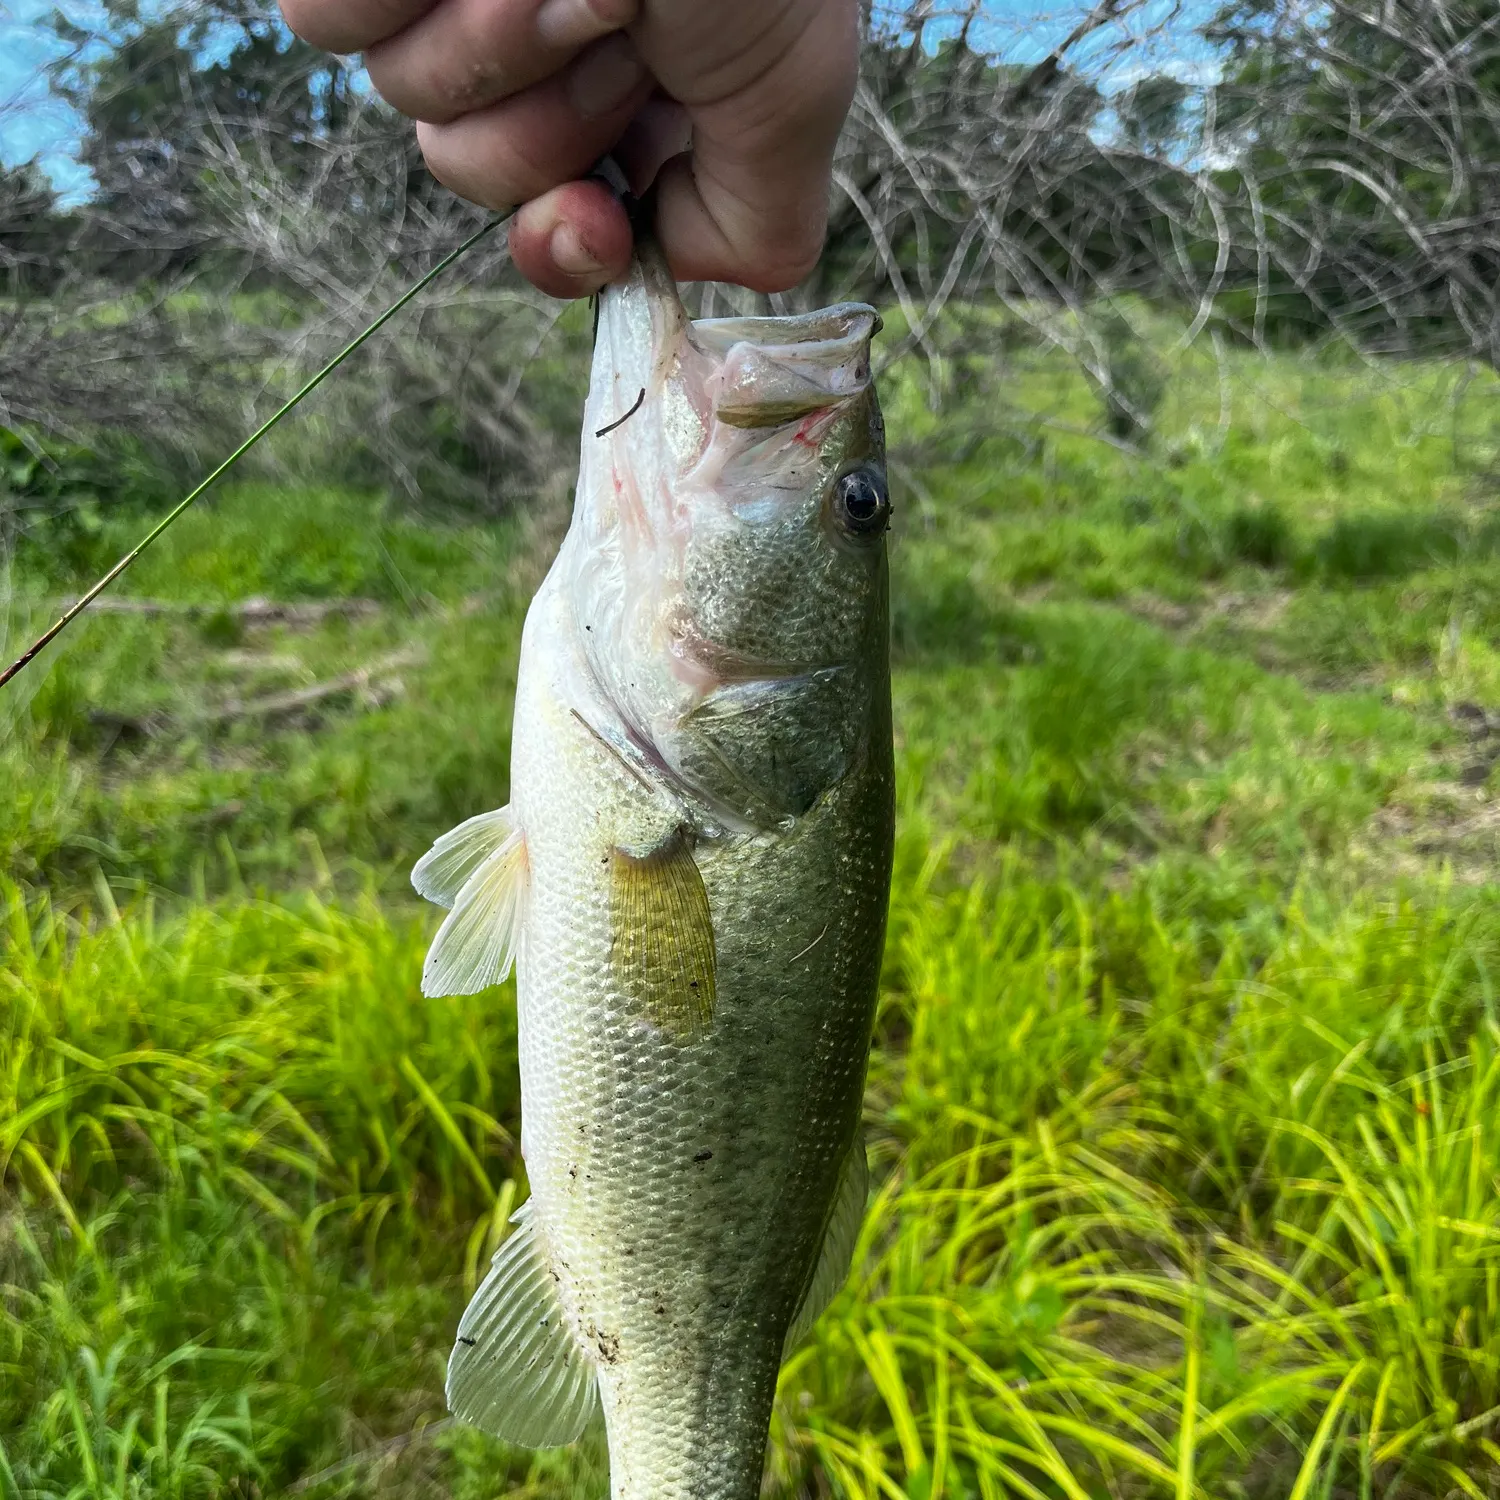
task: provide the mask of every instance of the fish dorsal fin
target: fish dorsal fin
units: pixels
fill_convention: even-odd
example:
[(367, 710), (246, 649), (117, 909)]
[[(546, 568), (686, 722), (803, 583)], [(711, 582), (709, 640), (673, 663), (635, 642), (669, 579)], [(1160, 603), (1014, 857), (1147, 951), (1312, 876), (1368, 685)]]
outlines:
[(564, 1446), (579, 1438), (598, 1406), (594, 1367), (570, 1331), (527, 1202), (513, 1215), (514, 1231), (497, 1251), (488, 1273), (463, 1315), (448, 1366), (446, 1385), (447, 1407), (454, 1416), (510, 1443), (530, 1448)]
[(527, 880), (526, 845), (520, 830), (513, 829), (464, 882), (429, 951), (423, 968), (422, 991), (428, 997), (471, 995), (502, 981), (512, 968), (519, 939)]
[(441, 836), (415, 866), (411, 876), (413, 887), (427, 900), (447, 908), (452, 908), (465, 884), (484, 861), (497, 851), (514, 830), (514, 821), (508, 806), (470, 818)]
[(806, 1335), (847, 1279), (865, 1212), (869, 1175), (863, 1140), (857, 1138), (845, 1161), (819, 1255), (787, 1334), (784, 1347), (788, 1352)]
[(610, 855), (611, 923), (611, 966), (617, 983), (649, 1022), (680, 1041), (691, 1041), (702, 1035), (712, 1020), (716, 995), (716, 950), (707, 892), (687, 838), (680, 830), (642, 858), (617, 848)]

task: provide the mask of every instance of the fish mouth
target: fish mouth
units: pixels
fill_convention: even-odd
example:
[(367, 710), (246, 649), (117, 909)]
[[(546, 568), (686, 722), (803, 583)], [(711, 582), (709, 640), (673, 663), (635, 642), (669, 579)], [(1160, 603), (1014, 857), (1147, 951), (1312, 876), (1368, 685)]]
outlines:
[(811, 312), (781, 316), (741, 316), (693, 320), (691, 327), (694, 338), (703, 350), (726, 355), (736, 345), (744, 342), (788, 360), (823, 365), (842, 365), (884, 325), (877, 312), (865, 303), (841, 303)]
[(689, 324), (689, 338), (716, 369), (708, 382), (714, 417), (724, 426), (744, 430), (780, 427), (858, 396), (870, 383), (869, 347), (882, 322), (874, 309), (864, 304), (844, 303), (793, 316), (701, 319)]
[[(738, 453), (779, 429), (828, 416), (863, 394), (871, 384), (870, 341), (882, 324), (876, 310), (866, 304), (847, 302), (804, 313), (781, 316), (734, 316), (690, 320), (659, 246), (649, 241), (639, 245), (627, 276), (601, 290), (595, 332), (595, 367), (585, 425), (605, 454), (641, 453), (654, 446), (664, 468), (684, 477), (707, 452)], [(794, 434), (811, 441), (816, 433), (809, 427)]]

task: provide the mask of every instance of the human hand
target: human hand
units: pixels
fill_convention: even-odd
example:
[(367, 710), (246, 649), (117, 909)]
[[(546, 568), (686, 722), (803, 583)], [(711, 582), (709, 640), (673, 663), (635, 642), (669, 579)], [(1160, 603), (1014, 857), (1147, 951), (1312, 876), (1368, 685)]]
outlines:
[(632, 234), (623, 208), (603, 184), (582, 176), (606, 152), (614, 155), (637, 193), (657, 180), (655, 232), (679, 280), (730, 280), (760, 291), (784, 290), (810, 272), (822, 247), (833, 146), (852, 97), (858, 62), (857, 0), (350, 0), (279, 0), (287, 24), (309, 43), (338, 52), (362, 51), (375, 89), (417, 123), (418, 139), (431, 172), (458, 194), (492, 208), (520, 206), (510, 232), (515, 265), (540, 289), (559, 298), (583, 295), (625, 273)]

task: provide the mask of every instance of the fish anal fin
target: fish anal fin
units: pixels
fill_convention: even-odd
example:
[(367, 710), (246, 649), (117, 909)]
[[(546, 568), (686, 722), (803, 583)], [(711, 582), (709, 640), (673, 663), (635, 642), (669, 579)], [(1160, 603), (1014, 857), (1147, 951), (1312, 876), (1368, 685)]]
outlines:
[(678, 1040), (693, 1040), (706, 1030), (712, 1019), (716, 997), (716, 950), (707, 892), (686, 836), (679, 830), (654, 850), (639, 858), (618, 847), (610, 854), (611, 963), (617, 983), (650, 1022)]
[(809, 1331), (847, 1279), (864, 1216), (868, 1191), (869, 1175), (863, 1140), (857, 1137), (843, 1166), (819, 1254), (786, 1337), (784, 1349), (789, 1352)]
[(595, 1368), (569, 1328), (527, 1204), (513, 1218), (516, 1228), (495, 1254), (490, 1270), (463, 1315), (448, 1366), (446, 1388), (448, 1409), (456, 1417), (510, 1443), (531, 1448), (564, 1446), (578, 1439), (598, 1408)]
[(441, 836), (415, 866), (411, 876), (413, 886), (426, 900), (451, 909), (464, 886), (484, 862), (501, 847), (514, 831), (514, 818), (507, 806), (468, 819)]
[(504, 980), (514, 963), (523, 919), (528, 872), (525, 840), (519, 830), (513, 830), (467, 879), (432, 944), (423, 967), (422, 990), (427, 997), (472, 995)]

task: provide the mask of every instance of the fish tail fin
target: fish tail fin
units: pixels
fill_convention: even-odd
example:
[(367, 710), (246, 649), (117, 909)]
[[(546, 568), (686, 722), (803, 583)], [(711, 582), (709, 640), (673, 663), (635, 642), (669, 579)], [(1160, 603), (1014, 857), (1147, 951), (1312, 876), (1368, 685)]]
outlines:
[(529, 1448), (564, 1446), (578, 1439), (599, 1407), (595, 1369), (569, 1328), (527, 1202), (512, 1216), (516, 1227), (496, 1253), (490, 1269), (463, 1316), (448, 1367), (446, 1386), (447, 1405), (454, 1416), (506, 1441)]

